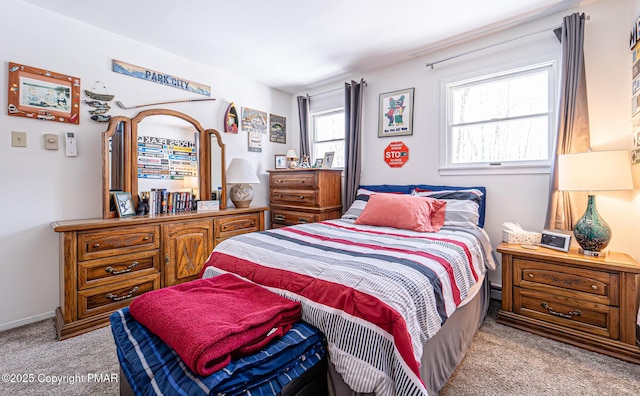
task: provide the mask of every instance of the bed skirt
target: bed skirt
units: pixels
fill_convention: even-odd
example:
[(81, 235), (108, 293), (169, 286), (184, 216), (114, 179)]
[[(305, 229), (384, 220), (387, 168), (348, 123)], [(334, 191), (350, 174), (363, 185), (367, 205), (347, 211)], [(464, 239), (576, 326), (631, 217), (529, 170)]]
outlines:
[[(435, 336), (424, 345), (420, 370), (422, 379), (430, 396), (436, 396), (464, 357), (477, 331), (482, 324), (487, 314), (490, 300), (490, 287), (488, 277), (485, 276), (483, 286), (474, 298), (465, 305), (458, 309), (454, 313), (445, 323)], [(327, 376), (329, 396), (373, 396), (373, 393), (359, 393), (352, 391), (335, 370), (333, 365), (329, 360)]]

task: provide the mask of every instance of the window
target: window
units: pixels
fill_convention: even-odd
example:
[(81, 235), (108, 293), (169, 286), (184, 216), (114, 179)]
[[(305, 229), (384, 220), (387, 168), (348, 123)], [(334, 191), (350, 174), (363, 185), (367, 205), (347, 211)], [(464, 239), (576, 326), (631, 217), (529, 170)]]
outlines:
[(345, 126), (344, 109), (311, 114), (313, 140), (312, 145), (313, 157), (311, 161), (312, 166), (316, 159), (323, 158), (326, 152), (336, 152), (332, 164), (332, 168), (344, 168), (345, 158)]
[(444, 141), (441, 173), (447, 174), (447, 170), (476, 170), (518, 168), (527, 167), (541, 169), (548, 169), (551, 152), (555, 119), (554, 84), (554, 63), (547, 63), (534, 66), (447, 84), (445, 88), (447, 109), (446, 114), (446, 134)]

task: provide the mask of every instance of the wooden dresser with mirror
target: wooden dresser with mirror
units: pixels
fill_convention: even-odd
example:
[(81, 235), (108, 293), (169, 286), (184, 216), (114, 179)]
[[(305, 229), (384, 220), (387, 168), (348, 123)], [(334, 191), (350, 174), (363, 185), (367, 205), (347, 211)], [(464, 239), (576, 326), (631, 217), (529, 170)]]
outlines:
[[(56, 325), (58, 340), (66, 339), (108, 325), (110, 313), (127, 305), (137, 296), (148, 291), (189, 281), (197, 278), (209, 254), (218, 243), (232, 236), (265, 229), (265, 207), (226, 208), (225, 147), (217, 130), (204, 129), (198, 121), (185, 114), (173, 110), (154, 109), (140, 112), (135, 118), (113, 117), (102, 137), (103, 218), (59, 221), (50, 224), (60, 237), (60, 305), (56, 310)], [(201, 200), (211, 200), (213, 191), (220, 202), (220, 210), (213, 212), (187, 212), (119, 217), (112, 202), (112, 193), (117, 191), (130, 192), (136, 208), (139, 193), (151, 188), (184, 189), (184, 181), (180, 180), (139, 176), (138, 141), (144, 141), (146, 136), (193, 142), (196, 157), (194, 183), (190, 183), (193, 193)]]

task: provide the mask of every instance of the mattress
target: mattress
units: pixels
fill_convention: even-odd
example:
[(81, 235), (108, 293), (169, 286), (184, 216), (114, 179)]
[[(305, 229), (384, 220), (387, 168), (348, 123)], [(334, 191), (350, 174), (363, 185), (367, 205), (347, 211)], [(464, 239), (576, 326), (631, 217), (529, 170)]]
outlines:
[(451, 316), (477, 293), (487, 270), (495, 267), (488, 238), (482, 229), (446, 227), (437, 233), (420, 233), (392, 228), (357, 225), (352, 221), (341, 219), (277, 229), (234, 237), (217, 245), (205, 265), (202, 277), (231, 273), (264, 286), (281, 295), (302, 303), (303, 320), (319, 328), (327, 338), (330, 362), (350, 389), (362, 393), (374, 392), (378, 395), (409, 394), (427, 394), (428, 390), (422, 380), (421, 365), (424, 344), (434, 337)]
[(134, 319), (126, 307), (110, 315), (110, 320), (121, 370), (133, 394), (138, 395), (169, 394), (198, 395), (274, 395), (282, 392), (286, 394), (287, 386), (303, 376), (308, 371), (325, 360), (324, 336), (314, 326), (301, 322), (294, 324), (291, 330), (278, 340), (271, 343), (258, 353), (234, 360), (222, 370), (205, 377), (199, 376), (190, 370), (179, 357), (174, 350)]

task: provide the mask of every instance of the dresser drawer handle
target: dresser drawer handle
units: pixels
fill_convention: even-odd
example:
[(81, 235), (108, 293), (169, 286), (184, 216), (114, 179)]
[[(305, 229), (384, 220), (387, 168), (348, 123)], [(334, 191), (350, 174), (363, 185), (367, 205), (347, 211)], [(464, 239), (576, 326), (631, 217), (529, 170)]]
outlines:
[(106, 272), (112, 274), (112, 275), (116, 275), (129, 272), (139, 264), (139, 262), (135, 261), (125, 269), (124, 270), (116, 271), (113, 267), (109, 266), (105, 269)]
[(281, 221), (285, 221), (286, 217), (283, 215), (274, 215), (274, 220)]
[(530, 273), (527, 275), (531, 278), (535, 277), (534, 276), (534, 275)]
[(552, 315), (568, 319), (572, 319), (574, 315), (575, 316), (579, 316), (581, 315), (581, 311), (579, 310), (571, 311), (566, 314), (564, 313), (557, 312), (550, 306), (546, 303), (544, 302), (540, 305), (544, 308)]
[(309, 222), (309, 220), (304, 218), (299, 218), (298, 221), (299, 224), (308, 224)]
[(100, 246), (99, 242), (98, 244), (97, 242), (95, 245), (94, 243), (94, 248), (99, 248)]
[(591, 287), (593, 290), (597, 290), (599, 288), (595, 285), (591, 285)]
[(121, 296), (118, 296), (111, 293), (107, 293), (105, 296), (106, 298), (111, 300), (115, 302), (124, 300), (130, 298), (138, 291), (139, 287), (135, 286), (130, 292), (125, 295)]
[(145, 236), (143, 240), (145, 241), (148, 241), (149, 239), (149, 237), (147, 236), (146, 237)]

